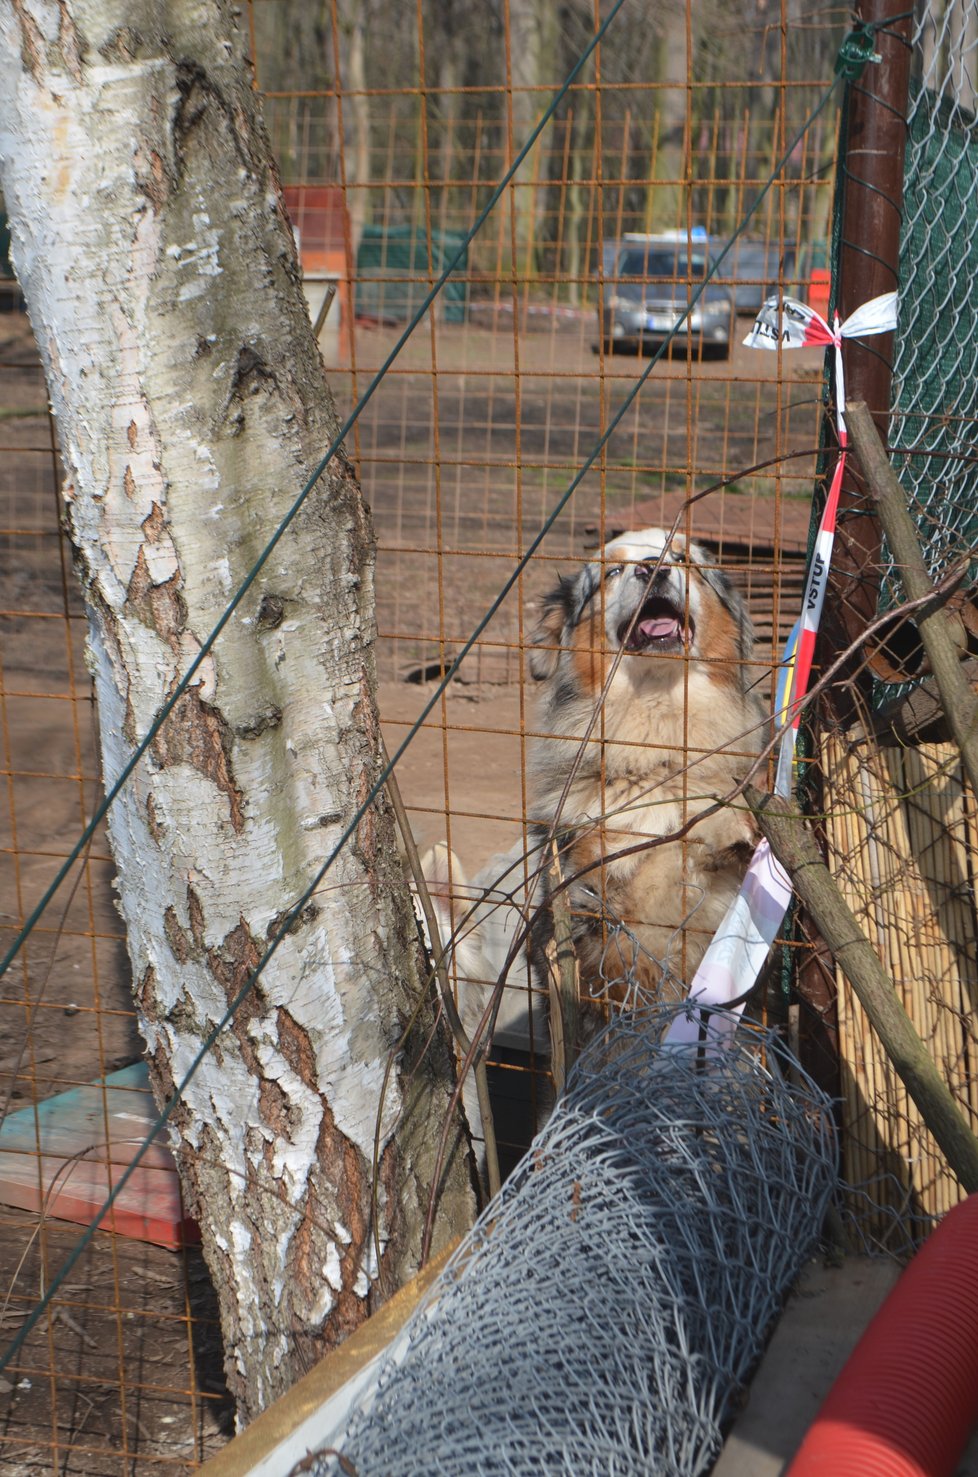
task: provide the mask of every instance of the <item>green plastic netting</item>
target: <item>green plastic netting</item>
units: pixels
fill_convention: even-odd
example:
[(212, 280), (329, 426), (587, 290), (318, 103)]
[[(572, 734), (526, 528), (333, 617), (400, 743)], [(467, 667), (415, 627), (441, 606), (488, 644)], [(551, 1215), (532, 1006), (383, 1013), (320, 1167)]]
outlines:
[[(975, 308), (978, 285), (978, 121), (973, 110), (978, 49), (978, 7), (973, 0), (955, 0), (941, 11), (930, 5), (915, 42), (916, 81), (912, 89), (904, 185), (904, 218), (900, 258), (900, 305), (896, 339), (890, 436), (894, 464), (913, 506), (928, 566), (936, 577), (965, 557), (974, 558), (978, 537), (978, 349)], [(886, 562), (881, 583), (881, 609), (889, 608), (903, 597), (891, 563)], [(879, 684), (877, 698), (882, 702), (908, 689)]]
[(902, 482), (915, 502), (929, 566), (937, 574), (974, 546), (978, 532), (978, 464), (974, 423), (978, 414), (978, 351), (975, 310), (978, 281), (978, 123), (973, 115), (929, 91), (920, 91), (914, 100), (907, 153), (904, 229), (901, 244), (901, 283), (890, 437)]

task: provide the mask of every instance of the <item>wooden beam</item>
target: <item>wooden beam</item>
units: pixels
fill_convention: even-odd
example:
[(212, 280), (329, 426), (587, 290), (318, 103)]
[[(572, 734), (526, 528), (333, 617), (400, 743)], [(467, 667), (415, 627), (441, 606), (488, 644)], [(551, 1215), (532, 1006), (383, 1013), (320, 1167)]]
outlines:
[[(217, 1454), (199, 1467), (200, 1477), (245, 1477), (263, 1462), (272, 1462), (277, 1448), (393, 1341), (457, 1248), (458, 1241), (435, 1258), (354, 1331), (345, 1342), (325, 1356), (293, 1388), (277, 1400)], [(267, 1472), (289, 1469), (270, 1465)]]

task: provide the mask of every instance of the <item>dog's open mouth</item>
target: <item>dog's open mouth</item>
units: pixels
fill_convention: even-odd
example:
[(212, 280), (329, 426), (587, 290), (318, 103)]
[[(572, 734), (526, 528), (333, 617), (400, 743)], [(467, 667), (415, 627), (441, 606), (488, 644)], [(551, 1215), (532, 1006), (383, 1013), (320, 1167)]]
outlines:
[(658, 650), (678, 650), (689, 644), (692, 638), (692, 621), (687, 619), (686, 612), (664, 597), (652, 594), (645, 599), (636, 616), (626, 618), (619, 627), (618, 640), (628, 652)]

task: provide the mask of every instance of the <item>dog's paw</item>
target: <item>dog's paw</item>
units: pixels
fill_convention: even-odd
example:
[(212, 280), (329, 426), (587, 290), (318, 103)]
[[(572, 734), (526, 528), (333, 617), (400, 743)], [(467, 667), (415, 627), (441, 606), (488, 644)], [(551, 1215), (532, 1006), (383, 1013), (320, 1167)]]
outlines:
[(440, 841), (427, 849), (421, 856), (421, 871), (430, 895), (434, 899), (449, 900), (453, 892), (457, 892), (466, 885), (465, 873), (457, 856), (444, 841)]

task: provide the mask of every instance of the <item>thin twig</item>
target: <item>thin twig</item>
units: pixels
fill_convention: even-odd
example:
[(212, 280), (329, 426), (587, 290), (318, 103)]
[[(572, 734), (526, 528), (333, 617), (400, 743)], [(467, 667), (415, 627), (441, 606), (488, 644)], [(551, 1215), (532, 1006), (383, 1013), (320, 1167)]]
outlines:
[[(438, 923), (420, 861), (416, 845), (395, 773), (392, 769), (386, 782), (428, 931), (432, 960), (445, 1014), (464, 1061), (469, 1061), (472, 1046), (459, 1015), (448, 977), (446, 966), (447, 949), (441, 941)], [(497, 1146), (489, 1094), (484, 1052), (474, 1058), (473, 1068), (478, 1097), (485, 1146), (487, 1175), (490, 1195), (494, 1197), (501, 1185)], [(389, 764), (386, 748), (381, 740), (383, 763)], [(460, 1069), (459, 1080), (463, 1080)]]

